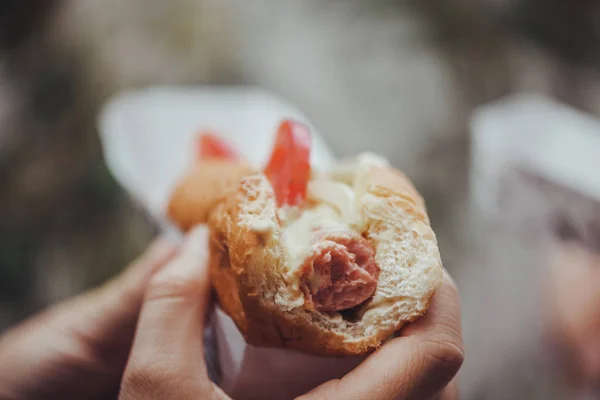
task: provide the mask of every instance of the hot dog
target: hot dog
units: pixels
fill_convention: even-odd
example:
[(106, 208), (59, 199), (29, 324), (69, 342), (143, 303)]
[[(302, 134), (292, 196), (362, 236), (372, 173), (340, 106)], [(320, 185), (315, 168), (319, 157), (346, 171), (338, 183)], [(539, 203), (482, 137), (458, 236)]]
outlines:
[(198, 224), (208, 224), (211, 234), (209, 246), (212, 282), (222, 308), (234, 321), (250, 345), (288, 348), (318, 355), (348, 356), (365, 354), (376, 349), (406, 323), (416, 320), (426, 312), (432, 295), (442, 280), (442, 267), (435, 234), (431, 228), (423, 200), (406, 176), (391, 167), (385, 159), (371, 154), (363, 154), (353, 160), (345, 160), (329, 171), (313, 171), (310, 167), (310, 133), (306, 127), (293, 121), (285, 121), (279, 128), (272, 157), (264, 169), (253, 167), (240, 158), (205, 159), (183, 179), (173, 192), (169, 207), (169, 217), (184, 230)]

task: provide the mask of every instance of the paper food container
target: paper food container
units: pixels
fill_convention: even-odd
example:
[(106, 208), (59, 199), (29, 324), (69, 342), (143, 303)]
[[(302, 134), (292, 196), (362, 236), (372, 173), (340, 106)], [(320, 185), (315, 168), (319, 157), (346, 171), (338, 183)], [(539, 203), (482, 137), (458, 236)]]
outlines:
[[(536, 95), (519, 94), (482, 106), (475, 111), (471, 120), (472, 140), (471, 188), (472, 209), (493, 227), (494, 232), (503, 232), (510, 237), (509, 252), (506, 243), (495, 239), (487, 242), (500, 242), (499, 257), (485, 261), (487, 265), (494, 265), (498, 275), (493, 282), (509, 281), (506, 277), (511, 275), (510, 294), (502, 303), (509, 303), (515, 299), (519, 303), (511, 304), (512, 321), (504, 320), (497, 323), (518, 328), (514, 336), (523, 338), (536, 330), (530, 329), (524, 334), (522, 328), (525, 324), (530, 327), (537, 321), (544, 330), (549, 320), (558, 321), (563, 331), (584, 332), (591, 320), (599, 318), (597, 309), (600, 302), (600, 275), (598, 268), (600, 261), (600, 119), (550, 99)], [(514, 260), (512, 256), (520, 246), (524, 256)], [(521, 310), (522, 320), (516, 321), (516, 308)], [(594, 391), (588, 398), (599, 398), (600, 392)], [(538, 338), (532, 337), (530, 343), (539, 342)], [(524, 312), (522, 305), (532, 308)]]
[(538, 175), (595, 199), (600, 199), (600, 134), (600, 121), (587, 114), (545, 97), (529, 94), (519, 94), (482, 106), (475, 111), (471, 120), (472, 142), (472, 156), (471, 183), (473, 204), (490, 216), (498, 216), (503, 196), (499, 191), (504, 177), (516, 168)]
[[(311, 163), (317, 168), (327, 168), (336, 160), (316, 130), (298, 109), (269, 93), (253, 87), (211, 87), (157, 87), (119, 94), (110, 100), (101, 114), (99, 123), (100, 137), (108, 167), (117, 180), (134, 199), (141, 204), (162, 227), (176, 238), (181, 238), (181, 234), (165, 217), (165, 211), (173, 186), (194, 161), (198, 131), (205, 128), (215, 131), (232, 141), (248, 160), (258, 166), (264, 165), (271, 150), (275, 132), (282, 119), (293, 118), (310, 126), (314, 135)], [(217, 361), (220, 373), (219, 384), (233, 398), (278, 399), (290, 399), (334, 378), (341, 378), (362, 360), (355, 358), (323, 358), (310, 356), (288, 350), (257, 348), (247, 344), (230, 318), (217, 307), (211, 328), (216, 341)]]

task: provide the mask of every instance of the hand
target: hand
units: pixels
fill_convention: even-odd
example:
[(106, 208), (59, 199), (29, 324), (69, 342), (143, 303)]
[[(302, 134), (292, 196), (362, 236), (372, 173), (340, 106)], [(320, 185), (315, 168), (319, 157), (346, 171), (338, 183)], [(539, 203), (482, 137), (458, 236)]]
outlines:
[(129, 353), (146, 285), (153, 273), (168, 261), (175, 254), (175, 248), (164, 240), (158, 240), (122, 274), (102, 287), (53, 307), (5, 333), (0, 339), (0, 399), (99, 399), (116, 398), (122, 375)]
[(550, 262), (550, 268), (546, 276), (545, 297), (544, 301), (548, 333), (553, 341), (552, 346), (561, 350), (565, 358), (561, 360), (561, 366), (565, 368), (570, 384), (583, 387), (598, 385), (600, 379), (600, 255), (576, 243), (556, 243), (549, 256)]
[[(154, 276), (148, 287), (131, 355), (123, 378), (120, 400), (185, 399), (229, 399), (209, 378), (205, 363), (202, 337), (209, 307), (209, 277), (205, 260), (206, 254), (198, 239), (189, 240), (180, 254)], [(400, 336), (384, 346), (343, 379), (327, 382), (299, 399), (305, 400), (318, 399), (419, 399), (436, 398), (451, 399), (456, 396), (455, 387), (449, 384), (461, 366), (463, 358), (458, 297), (456, 287), (446, 273), (443, 286), (436, 292), (428, 314), (417, 322), (406, 327)]]
[(443, 285), (437, 290), (427, 313), (414, 323), (408, 325), (400, 332), (400, 336), (392, 340), (372, 355), (354, 370), (339, 380), (328, 382), (298, 400), (318, 399), (323, 400), (345, 399), (350, 400), (376, 399), (389, 400), (399, 399), (406, 400), (416, 400), (429, 399), (450, 400), (459, 399), (456, 384), (453, 380), (462, 365), (464, 357), (462, 340), (459, 298), (457, 288), (448, 273), (444, 271)]

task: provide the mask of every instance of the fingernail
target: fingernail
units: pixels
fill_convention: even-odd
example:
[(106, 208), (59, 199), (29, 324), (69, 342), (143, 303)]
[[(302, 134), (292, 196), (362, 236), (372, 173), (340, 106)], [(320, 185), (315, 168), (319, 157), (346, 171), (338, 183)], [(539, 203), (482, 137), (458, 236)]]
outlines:
[(147, 252), (149, 260), (155, 261), (165, 260), (171, 256), (177, 247), (177, 245), (171, 240), (164, 236), (160, 236), (153, 240), (148, 249)]
[(207, 263), (208, 259), (208, 230), (206, 226), (201, 226), (188, 233), (178, 255), (167, 267), (164, 271), (165, 274), (190, 275), (197, 275)]
[(120, 276), (120, 281), (129, 288), (133, 290), (137, 290), (145, 286), (148, 279), (157, 271), (164, 266), (167, 262), (173, 258), (176, 253), (177, 246), (167, 239), (163, 237), (158, 237), (151, 242), (144, 253), (135, 260)]
[(209, 232), (207, 226), (199, 226), (188, 233), (185, 239), (184, 244), (182, 249), (182, 253), (188, 255), (196, 257), (201, 257), (206, 255), (208, 251), (208, 242)]

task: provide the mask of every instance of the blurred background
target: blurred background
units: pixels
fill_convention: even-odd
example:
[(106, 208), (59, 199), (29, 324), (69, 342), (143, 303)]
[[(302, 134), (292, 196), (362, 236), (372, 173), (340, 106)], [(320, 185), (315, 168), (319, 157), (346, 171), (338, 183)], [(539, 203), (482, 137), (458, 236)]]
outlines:
[[(426, 199), (446, 268), (453, 274), (461, 290), (467, 358), (460, 379), (464, 399), (576, 399), (582, 386), (598, 385), (600, 377), (581, 372), (576, 352), (564, 357), (562, 348), (578, 347), (571, 342), (559, 347), (560, 338), (548, 340), (540, 310), (541, 265), (534, 244), (501, 225), (491, 226), (469, 208), (470, 160), (471, 154), (469, 118), (475, 107), (519, 91), (540, 93), (592, 114), (600, 114), (600, 3), (590, 0), (368, 0), (253, 0), (104, 0), (0, 0), (0, 331), (48, 305), (103, 282), (133, 259), (156, 233), (156, 227), (131, 202), (109, 174), (102, 158), (96, 127), (98, 112), (108, 97), (119, 91), (154, 84), (252, 84), (267, 87), (299, 106), (315, 124), (338, 156), (369, 150), (383, 154), (413, 179)], [(596, 311), (580, 317), (586, 327)], [(516, 195), (511, 200), (514, 205), (523, 200)]]

